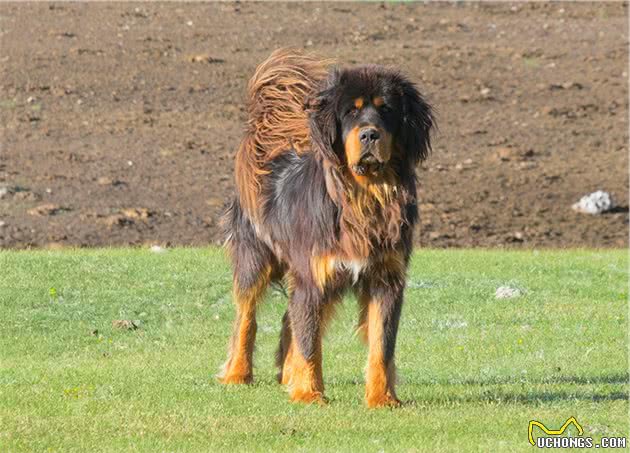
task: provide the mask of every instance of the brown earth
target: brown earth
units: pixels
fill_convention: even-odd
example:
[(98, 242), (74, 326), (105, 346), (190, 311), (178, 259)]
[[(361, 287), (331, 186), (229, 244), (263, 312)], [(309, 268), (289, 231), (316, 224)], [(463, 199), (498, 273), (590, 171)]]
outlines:
[[(0, 4), (1, 66), (0, 116), (3, 132), (0, 153), (0, 247), (89, 246), (159, 243), (169, 245), (205, 244), (219, 239), (217, 221), (223, 205), (233, 194), (232, 159), (242, 131), (245, 86), (256, 65), (277, 47), (296, 46), (334, 57), (347, 64), (373, 62), (401, 67), (421, 88), (438, 110), (440, 130), (435, 137), (434, 153), (419, 172), (422, 220), (417, 237), (422, 246), (623, 247), (628, 245), (628, 64), (627, 5), (620, 3), (459, 3), (455, 4), (259, 3), (4, 3)], [(609, 191), (620, 207), (600, 217), (578, 214), (569, 209), (581, 196), (598, 189)]]

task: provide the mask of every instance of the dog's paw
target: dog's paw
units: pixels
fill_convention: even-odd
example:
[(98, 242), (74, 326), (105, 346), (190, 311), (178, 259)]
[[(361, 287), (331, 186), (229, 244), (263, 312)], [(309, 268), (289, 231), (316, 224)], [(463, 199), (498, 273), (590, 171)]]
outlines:
[(392, 407), (400, 407), (403, 403), (397, 398), (388, 394), (381, 394), (379, 395), (370, 395), (366, 396), (366, 404), (369, 408)]
[(328, 403), (328, 401), (321, 392), (305, 391), (294, 391), (290, 393), (290, 398), (292, 402), (296, 402), (310, 404), (315, 403), (320, 405), (324, 405)]
[(251, 384), (253, 381), (253, 377), (251, 374), (247, 375), (229, 374), (218, 378), (219, 382), (223, 384), (230, 385), (247, 384)]

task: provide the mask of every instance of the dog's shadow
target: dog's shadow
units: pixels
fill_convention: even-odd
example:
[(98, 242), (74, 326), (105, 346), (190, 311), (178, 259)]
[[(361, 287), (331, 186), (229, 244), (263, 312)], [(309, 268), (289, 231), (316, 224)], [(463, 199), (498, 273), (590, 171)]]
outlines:
[[(583, 389), (585, 385), (601, 384), (626, 385), (630, 384), (630, 377), (628, 373), (619, 373), (596, 376), (557, 376), (541, 379), (521, 379), (517, 377), (488, 379), (438, 380), (414, 379), (404, 379), (400, 384), (398, 396), (403, 400), (404, 406), (412, 407), (437, 406), (451, 404), (455, 402), (464, 403), (474, 403), (478, 402), (531, 404), (578, 400), (594, 402), (611, 401), (629, 401), (630, 397), (627, 389), (608, 391), (596, 389)], [(361, 381), (354, 379), (338, 380), (329, 384), (363, 385)], [(540, 389), (540, 385), (554, 385), (562, 384), (565, 388), (556, 390), (548, 390)], [(453, 389), (445, 393), (441, 391), (439, 395), (435, 395), (432, 389), (439, 387)], [(415, 386), (412, 396), (404, 387)], [(513, 390), (509, 385), (518, 386), (519, 390)], [(568, 387), (572, 385), (576, 388)]]

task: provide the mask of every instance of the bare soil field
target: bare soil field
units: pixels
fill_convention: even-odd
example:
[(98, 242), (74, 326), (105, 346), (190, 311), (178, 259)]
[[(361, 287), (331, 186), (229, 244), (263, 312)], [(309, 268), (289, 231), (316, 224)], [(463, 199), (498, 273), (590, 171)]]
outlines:
[[(217, 223), (224, 205), (233, 194), (233, 157), (244, 126), (244, 89), (257, 64), (278, 47), (291, 46), (308, 49), (346, 64), (371, 62), (400, 67), (426, 94), (438, 112), (439, 129), (434, 138), (434, 154), (419, 168), (421, 222), (416, 237), (419, 245), (429, 247), (626, 247), (628, 243), (628, 65), (627, 5), (620, 3), (367, 3), (4, 3), (0, 4), (0, 122), (2, 129), (0, 156), (0, 248), (132, 245), (202, 245), (221, 240)], [(618, 208), (601, 216), (578, 215), (570, 206), (583, 195), (601, 189), (611, 193)]]

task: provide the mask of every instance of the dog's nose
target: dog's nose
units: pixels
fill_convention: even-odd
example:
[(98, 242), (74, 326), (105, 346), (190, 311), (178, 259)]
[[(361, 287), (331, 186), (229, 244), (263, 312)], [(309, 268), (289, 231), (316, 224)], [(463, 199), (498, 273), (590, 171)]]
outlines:
[(380, 138), (380, 134), (378, 130), (374, 128), (365, 128), (359, 131), (359, 138), (360, 142), (364, 145), (370, 144), (376, 142)]

